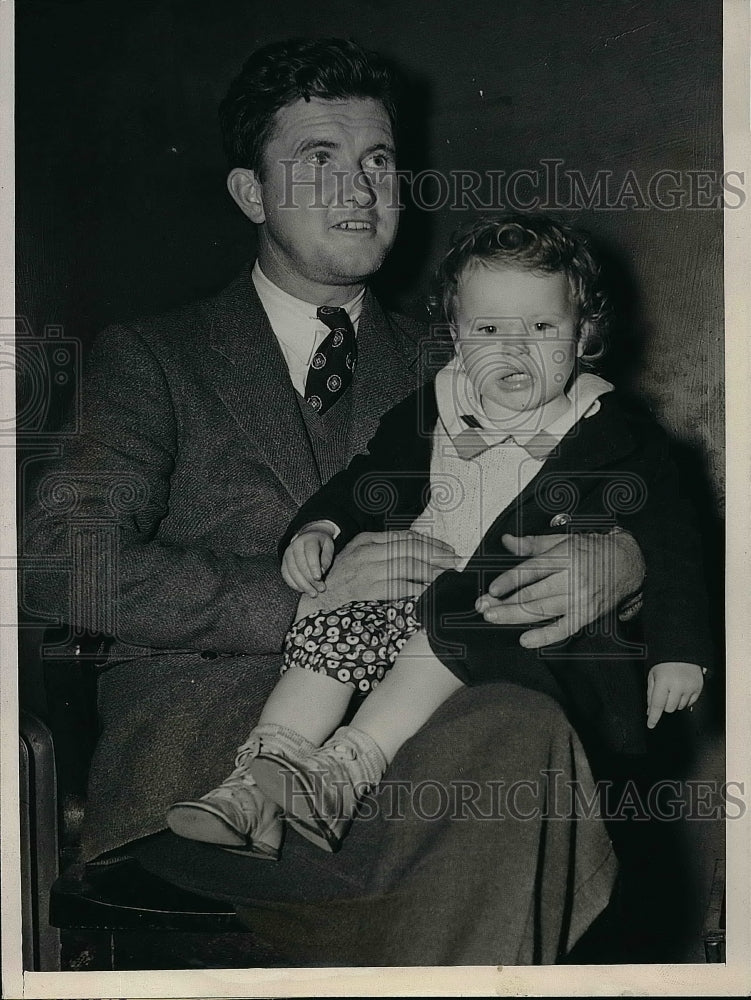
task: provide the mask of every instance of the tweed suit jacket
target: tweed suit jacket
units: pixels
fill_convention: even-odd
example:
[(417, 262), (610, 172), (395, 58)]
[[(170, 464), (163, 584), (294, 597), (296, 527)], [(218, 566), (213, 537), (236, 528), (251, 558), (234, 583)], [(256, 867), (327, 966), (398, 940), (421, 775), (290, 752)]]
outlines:
[[(301, 503), (322, 485), (311, 446), (283, 357), (251, 281), (249, 269), (222, 293), (168, 315), (106, 330), (95, 341), (82, 382), (80, 433), (71, 437), (60, 460), (46, 471), (26, 521), (25, 554), (40, 557), (40, 571), (30, 581), (29, 601), (43, 614), (116, 637), (98, 684), (101, 734), (93, 762), (84, 832), (84, 851), (88, 858), (163, 828), (165, 809), (176, 799), (196, 797), (221, 780), (277, 677), (281, 645), (300, 598), (282, 580), (276, 555), (278, 540)], [(359, 363), (353, 380), (347, 460), (363, 449), (382, 414), (415, 386), (420, 323), (384, 312), (368, 291), (359, 325)]]
[[(648, 415), (622, 403), (614, 392), (602, 396), (599, 413), (576, 424), (553, 451), (535, 477), (496, 518), (462, 572), (445, 571), (420, 598), (417, 611), (437, 656), (467, 684), (504, 680), (543, 691), (560, 701), (571, 717), (595, 767), (601, 754), (640, 754), (646, 752), (645, 669), (658, 662), (687, 661), (709, 668), (713, 658), (699, 545), (691, 510), (683, 499), (665, 433)], [(503, 533), (538, 535), (612, 530), (617, 525), (635, 535), (647, 563), (643, 610), (632, 626), (620, 623), (615, 614), (560, 644), (541, 651), (525, 650), (519, 644), (520, 628), (488, 624), (473, 608), (494, 578), (521, 561), (502, 547)], [(383, 419), (368, 449), (303, 505), (279, 545), (282, 553), (293, 533), (312, 520), (328, 519), (338, 524), (337, 551), (360, 531), (407, 527), (425, 508), (430, 492), (443, 484), (430, 483), (432, 432), (438, 417), (434, 383), (427, 384), (395, 406)]]

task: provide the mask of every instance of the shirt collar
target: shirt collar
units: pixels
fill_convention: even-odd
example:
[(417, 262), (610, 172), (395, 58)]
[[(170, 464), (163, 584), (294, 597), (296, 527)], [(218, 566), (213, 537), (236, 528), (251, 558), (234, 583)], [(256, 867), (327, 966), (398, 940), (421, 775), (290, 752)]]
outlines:
[[(311, 324), (320, 324), (316, 314), (317, 306), (293, 296), (279, 287), (266, 276), (257, 259), (250, 274), (262, 305), (277, 336), (283, 336), (285, 332), (292, 330), (309, 329)], [(365, 292), (364, 288), (343, 305), (356, 330), (361, 313)]]
[(614, 389), (613, 385), (597, 375), (585, 372), (579, 375), (566, 393), (570, 407), (562, 414), (544, 427), (520, 413), (519, 426), (499, 425), (488, 418), (457, 356), (436, 375), (435, 386), (439, 416), (460, 457), (468, 459), (498, 444), (511, 443), (522, 447), (535, 459), (543, 461), (580, 418), (593, 416), (600, 408), (599, 397)]

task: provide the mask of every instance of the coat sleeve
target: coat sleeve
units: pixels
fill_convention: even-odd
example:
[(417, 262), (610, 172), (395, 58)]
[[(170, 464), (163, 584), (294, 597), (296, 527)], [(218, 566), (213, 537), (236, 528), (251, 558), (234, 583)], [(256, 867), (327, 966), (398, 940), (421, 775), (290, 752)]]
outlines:
[(70, 434), (58, 461), (41, 478), (29, 500), (24, 529), (24, 596), (29, 605), (78, 629), (114, 635), (123, 642), (158, 648), (213, 649), (224, 652), (277, 653), (299, 597), (282, 584), (274, 549), (247, 554), (213, 550), (198, 544), (175, 544), (158, 537), (158, 527), (169, 509), (171, 480), (177, 453), (177, 421), (167, 381), (158, 359), (137, 331), (113, 326), (97, 338), (87, 364), (80, 397), (80, 433)]
[(619, 524), (633, 534), (642, 551), (646, 566), (642, 607), (639, 618), (647, 650), (647, 666), (669, 661), (692, 662), (712, 671), (716, 655), (709, 625), (709, 605), (702, 554), (702, 539), (695, 510), (687, 495), (688, 491), (672, 455), (668, 436), (656, 424), (648, 428), (649, 438), (636, 469), (633, 495), (627, 490), (613, 499)]
[(429, 482), (430, 443), (433, 424), (429, 405), (426, 412), (424, 390), (417, 390), (384, 415), (364, 454), (357, 455), (346, 468), (334, 476), (301, 507), (279, 544), (279, 555), (281, 559), (293, 535), (308, 523), (327, 519), (337, 525), (336, 552), (340, 551), (350, 540), (363, 531), (382, 531), (397, 524), (403, 527), (425, 507)]

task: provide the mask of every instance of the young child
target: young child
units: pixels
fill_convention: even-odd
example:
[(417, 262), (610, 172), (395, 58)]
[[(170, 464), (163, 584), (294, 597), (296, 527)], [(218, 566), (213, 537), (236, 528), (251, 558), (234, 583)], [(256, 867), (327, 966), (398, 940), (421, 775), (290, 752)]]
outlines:
[[(358, 457), (303, 506), (281, 545), (283, 578), (293, 589), (319, 599), (321, 610), (296, 622), (285, 640), (283, 673), (226, 782), (196, 802), (176, 803), (167, 815), (174, 833), (266, 857), (277, 857), (281, 838), (280, 807), (297, 831), (326, 850), (337, 850), (364, 794), (377, 785), (400, 747), (463, 685), (504, 681), (544, 690), (564, 705), (596, 768), (612, 755), (641, 754), (661, 713), (691, 706), (700, 695), (711, 649), (702, 622), (700, 569), (663, 433), (655, 423), (620, 406), (609, 383), (590, 371), (604, 351), (610, 313), (598, 266), (583, 236), (542, 216), (479, 221), (457, 237), (439, 270), (443, 312), (452, 332), (456, 355), (434, 380), (385, 415), (366, 455)], [(502, 535), (632, 530), (648, 563), (641, 616), (644, 646), (623, 637), (615, 615), (548, 650), (527, 650), (518, 642), (523, 629), (491, 625), (482, 617), (489, 582), (518, 561), (501, 544)], [(340, 609), (325, 610), (325, 576), (340, 549), (360, 531), (411, 525), (412, 530), (444, 540), (457, 555), (456, 568), (443, 573), (423, 594), (392, 601), (353, 602)], [(348, 725), (339, 727), (355, 691), (365, 697)]]

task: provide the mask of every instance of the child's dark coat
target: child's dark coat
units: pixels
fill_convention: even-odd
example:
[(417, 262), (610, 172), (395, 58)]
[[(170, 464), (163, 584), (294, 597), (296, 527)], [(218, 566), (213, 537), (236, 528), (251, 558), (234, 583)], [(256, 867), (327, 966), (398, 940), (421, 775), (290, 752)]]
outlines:
[[(712, 655), (697, 535), (681, 492), (664, 431), (645, 414), (626, 409), (612, 392), (602, 396), (600, 412), (575, 424), (548, 458), (537, 475), (495, 521), (462, 572), (445, 571), (423, 594), (418, 609), (436, 655), (468, 685), (505, 679), (555, 696), (568, 712), (590, 754), (641, 754), (646, 750), (646, 672), (655, 662), (686, 661), (709, 667)], [(606, 616), (561, 644), (541, 650), (526, 650), (517, 643), (521, 629), (490, 625), (474, 609), (475, 600), (499, 573), (521, 561), (502, 548), (502, 534), (531, 535), (610, 531), (615, 525), (627, 529), (636, 537), (647, 563), (643, 608), (633, 623), (623, 624), (616, 615)], [(432, 434), (438, 415), (434, 386), (430, 383), (385, 414), (365, 456), (358, 456), (303, 506), (279, 547), (282, 553), (292, 534), (305, 524), (325, 517), (342, 528), (336, 543), (338, 551), (359, 532), (406, 528), (425, 507), (428, 498)]]

